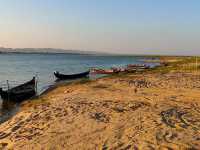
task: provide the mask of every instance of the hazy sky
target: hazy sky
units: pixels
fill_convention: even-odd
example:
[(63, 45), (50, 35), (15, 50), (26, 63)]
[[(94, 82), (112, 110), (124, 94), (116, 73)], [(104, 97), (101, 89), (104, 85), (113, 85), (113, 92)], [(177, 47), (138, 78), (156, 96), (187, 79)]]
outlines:
[(187, 54), (200, 54), (200, 0), (0, 0), (0, 45), (7, 47), (24, 47), (45, 48), (43, 47), (70, 49), (87, 50), (123, 53), (131, 53), (135, 54), (142, 53), (156, 53)]

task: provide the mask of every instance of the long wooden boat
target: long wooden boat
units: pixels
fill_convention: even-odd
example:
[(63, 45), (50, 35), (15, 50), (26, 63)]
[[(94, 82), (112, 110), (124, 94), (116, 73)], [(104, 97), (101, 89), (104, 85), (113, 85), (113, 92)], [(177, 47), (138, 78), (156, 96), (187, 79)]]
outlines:
[(20, 102), (24, 100), (28, 99), (36, 95), (36, 81), (34, 76), (33, 79), (25, 83), (15, 87), (11, 89), (6, 90), (4, 91), (1, 87), (0, 90), (0, 94), (2, 99), (6, 101), (16, 102)]
[(118, 70), (110, 69), (98, 69), (94, 68), (93, 70), (92, 68), (92, 73), (95, 74), (112, 74), (119, 73), (119, 71)]
[(149, 69), (151, 67), (145, 64), (128, 64), (127, 67), (128, 68), (142, 69)]
[(57, 79), (62, 80), (69, 80), (81, 78), (88, 77), (90, 72), (90, 71), (83, 72), (81, 73), (68, 75), (59, 73), (58, 71), (55, 71), (54, 74)]

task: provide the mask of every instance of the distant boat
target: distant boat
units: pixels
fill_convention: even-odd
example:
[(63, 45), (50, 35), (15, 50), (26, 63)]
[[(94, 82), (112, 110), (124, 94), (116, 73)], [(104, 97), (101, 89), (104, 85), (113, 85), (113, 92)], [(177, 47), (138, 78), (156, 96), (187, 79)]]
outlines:
[(11, 89), (9, 89), (5, 91), (1, 88), (0, 89), (0, 94), (2, 99), (6, 101), (16, 102), (20, 102), (24, 100), (28, 99), (36, 95), (36, 81), (34, 76), (33, 79), (25, 83)]
[(82, 78), (90, 76), (89, 75), (90, 71), (83, 72), (81, 73), (68, 75), (59, 73), (58, 71), (55, 71), (54, 74), (57, 79), (62, 80), (68, 80), (72, 79), (70, 80), (75, 79)]
[(113, 69), (101, 69), (93, 68), (92, 71), (92, 73), (97, 74), (110, 74), (119, 73), (120, 71), (121, 70)]
[(95, 68), (91, 69), (91, 72), (95, 74), (115, 74), (120, 73), (131, 72), (135, 72), (139, 70), (143, 70), (151, 68), (150, 67), (150, 66), (143, 64), (131, 64), (127, 65), (128, 66), (122, 68), (118, 67), (113, 67), (110, 69), (101, 69)]
[(142, 69), (149, 69), (151, 67), (145, 64), (129, 64), (128, 63), (127, 68), (131, 68)]

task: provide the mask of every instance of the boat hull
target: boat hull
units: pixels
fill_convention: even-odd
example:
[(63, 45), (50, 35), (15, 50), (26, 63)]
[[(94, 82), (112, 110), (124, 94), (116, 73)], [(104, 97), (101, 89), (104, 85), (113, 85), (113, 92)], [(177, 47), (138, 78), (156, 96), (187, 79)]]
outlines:
[(36, 95), (36, 93), (35, 86), (36, 88), (35, 78), (32, 79), (32, 80), (28, 82), (14, 88), (10, 89), (6, 91), (5, 91), (1, 89), (0, 88), (0, 93), (1, 97), (4, 101), (21, 102), (27, 99), (31, 98)]
[(82, 73), (69, 75), (61, 74), (58, 72), (54, 72), (55, 77), (60, 80), (71, 80), (81, 78), (88, 77), (90, 72), (91, 71), (87, 71)]

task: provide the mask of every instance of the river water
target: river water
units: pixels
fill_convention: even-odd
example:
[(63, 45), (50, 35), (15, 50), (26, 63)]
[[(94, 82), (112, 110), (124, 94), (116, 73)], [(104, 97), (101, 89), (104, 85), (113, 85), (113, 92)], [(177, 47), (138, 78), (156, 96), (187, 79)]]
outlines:
[[(38, 93), (40, 93), (46, 89), (55, 82), (55, 78), (53, 74), (54, 71), (59, 71), (63, 73), (69, 74), (82, 72), (94, 67), (102, 68), (119, 67), (124, 66), (128, 64), (143, 64), (146, 58), (138, 56), (121, 56), (99, 55), (75, 54), (25, 54), (9, 53), (5, 54), (0, 54), (0, 86), (7, 89), (7, 80), (8, 80), (10, 88), (23, 83), (30, 80), (33, 76), (38, 75)], [(12, 113), (17, 111), (17, 107), (13, 107), (16, 109), (8, 110), (4, 110), (0, 109), (1, 110), (0, 117), (0, 122)], [(149, 65), (155, 65), (154, 63)]]

